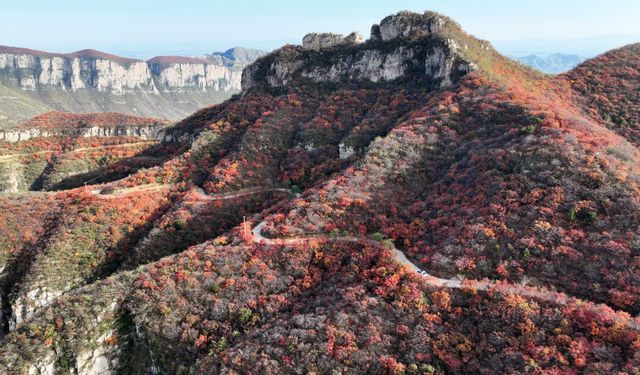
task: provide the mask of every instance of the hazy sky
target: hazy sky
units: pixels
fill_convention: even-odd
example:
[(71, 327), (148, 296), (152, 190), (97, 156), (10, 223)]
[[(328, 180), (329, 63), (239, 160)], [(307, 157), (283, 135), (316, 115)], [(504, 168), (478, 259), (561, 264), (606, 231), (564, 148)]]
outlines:
[(238, 46), (272, 49), (288, 42), (298, 43), (304, 34), (311, 31), (327, 31), (343, 33), (358, 31), (368, 37), (370, 26), (389, 14), (405, 9), (417, 11), (436, 10), (454, 18), (470, 33), (493, 42), (526, 39), (570, 39), (613, 34), (640, 34), (640, 0), (374, 0), (323, 0), (319, 1), (269, 0), (81, 0), (0, 0), (0, 44), (26, 47), (60, 52), (91, 48), (138, 57), (164, 53), (196, 54)]

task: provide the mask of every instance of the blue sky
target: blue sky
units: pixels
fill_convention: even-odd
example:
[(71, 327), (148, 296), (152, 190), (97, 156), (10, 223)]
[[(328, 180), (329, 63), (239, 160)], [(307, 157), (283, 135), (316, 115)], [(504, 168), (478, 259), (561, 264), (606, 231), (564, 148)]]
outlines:
[[(0, 16), (0, 44), (34, 48), (60, 52), (91, 48), (137, 57), (147, 57), (157, 54), (197, 54), (239, 46), (273, 49), (287, 42), (298, 42), (305, 33), (312, 31), (328, 31), (344, 33), (359, 31), (368, 37), (370, 26), (387, 15), (405, 9), (417, 11), (436, 10), (454, 18), (470, 33), (493, 42), (500, 46), (502, 41), (521, 40), (531, 43), (542, 40), (561, 40), (607, 35), (627, 35), (640, 36), (640, 0), (394, 0), (324, 0), (320, 1), (268, 0), (234, 0), (230, 1), (198, 0), (7, 0), (2, 4)], [(568, 40), (561, 46), (539, 48), (569, 48), (574, 41)], [(523, 43), (517, 44), (525, 50), (530, 47)]]

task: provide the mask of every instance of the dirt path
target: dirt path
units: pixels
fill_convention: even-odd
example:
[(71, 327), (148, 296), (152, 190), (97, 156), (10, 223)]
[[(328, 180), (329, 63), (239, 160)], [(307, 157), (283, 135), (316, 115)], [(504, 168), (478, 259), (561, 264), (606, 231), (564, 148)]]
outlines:
[(122, 189), (117, 191), (112, 194), (103, 194), (102, 192), (103, 188), (89, 190), (90, 193), (95, 196), (104, 199), (115, 199), (133, 193), (138, 192), (155, 191), (165, 189), (170, 187), (173, 185), (159, 184), (149, 184), (128, 188)]
[(280, 192), (291, 193), (290, 189), (282, 188), (251, 188), (234, 192), (229, 193), (215, 194), (207, 194), (202, 188), (198, 188), (197, 191), (199, 198), (203, 200), (211, 200), (215, 201), (224, 200), (228, 200), (251, 195), (260, 193), (273, 192)]

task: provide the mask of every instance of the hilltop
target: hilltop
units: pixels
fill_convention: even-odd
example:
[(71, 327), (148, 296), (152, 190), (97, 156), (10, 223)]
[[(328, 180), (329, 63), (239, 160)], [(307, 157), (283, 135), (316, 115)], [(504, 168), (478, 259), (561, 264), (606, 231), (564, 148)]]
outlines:
[[(289, 45), (259, 59), (243, 71), (242, 92), (221, 104), (204, 108), (166, 129), (149, 166), (117, 170), (96, 168), (56, 186), (59, 191), (0, 195), (0, 251), (4, 338), (0, 347), (0, 370), (9, 373), (266, 373), (492, 374), (497, 373), (635, 373), (640, 366), (640, 278), (639, 151), (636, 138), (638, 97), (622, 89), (639, 87), (633, 68), (640, 55), (635, 45), (603, 55), (561, 76), (546, 76), (500, 55), (491, 45), (468, 34), (457, 23), (441, 14), (400, 12), (373, 26), (369, 39), (353, 34), (311, 33), (300, 46)], [(139, 155), (121, 158), (125, 166)]]

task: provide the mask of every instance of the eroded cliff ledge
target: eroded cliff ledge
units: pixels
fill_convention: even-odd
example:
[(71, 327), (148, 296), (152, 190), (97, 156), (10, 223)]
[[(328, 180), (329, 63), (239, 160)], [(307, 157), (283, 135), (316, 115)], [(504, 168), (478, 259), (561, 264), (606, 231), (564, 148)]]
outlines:
[(22, 108), (16, 108), (15, 102), (22, 96), (48, 109), (73, 112), (118, 112), (178, 120), (203, 107), (221, 102), (241, 90), (241, 71), (258, 57), (264, 55), (263, 51), (238, 48), (197, 58), (173, 56), (161, 56), (145, 61), (124, 58), (93, 50), (85, 50), (68, 54), (51, 53), (20, 48), (0, 46), (0, 88), (17, 91), (20, 95), (4, 93), (0, 101), (0, 127), (14, 126), (34, 115), (30, 112), (28, 116)]

